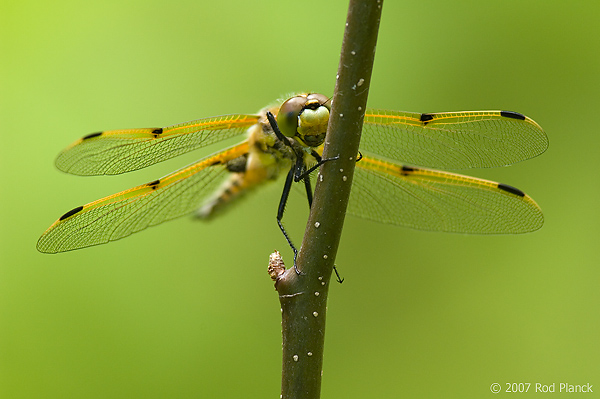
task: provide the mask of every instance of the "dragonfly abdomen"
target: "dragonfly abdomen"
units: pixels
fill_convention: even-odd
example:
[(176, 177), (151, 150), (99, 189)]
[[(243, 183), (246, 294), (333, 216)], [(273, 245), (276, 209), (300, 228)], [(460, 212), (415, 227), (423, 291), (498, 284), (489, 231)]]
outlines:
[(288, 170), (291, 165), (290, 154), (282, 152), (278, 147), (277, 141), (273, 142), (268, 136), (257, 127), (250, 129), (249, 153), (227, 162), (226, 167), (230, 173), (228, 177), (216, 192), (197, 210), (196, 215), (203, 219), (209, 219), (219, 214), (224, 210), (229, 208), (230, 204), (236, 203), (238, 199), (254, 188), (263, 184), (268, 181), (273, 181), (279, 176), (282, 170)]
[(235, 172), (230, 174), (228, 178), (215, 193), (214, 195), (207, 200), (205, 202), (196, 212), (196, 216), (203, 219), (210, 219), (220, 212), (229, 204), (234, 200), (240, 197), (248, 191), (250, 187), (244, 181), (245, 172)]

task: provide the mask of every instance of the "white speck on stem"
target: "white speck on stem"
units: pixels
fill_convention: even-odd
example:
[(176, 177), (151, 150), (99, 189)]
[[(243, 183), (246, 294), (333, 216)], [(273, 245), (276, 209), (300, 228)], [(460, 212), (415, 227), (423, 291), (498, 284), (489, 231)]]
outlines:
[(320, 294), (318, 291), (314, 293), (315, 296), (319, 296)]
[(316, 312), (313, 312), (313, 316), (316, 317), (318, 317), (318, 312), (314, 311)]
[(358, 108), (358, 111), (361, 111), (362, 109), (362, 108), (360, 105)]
[(324, 277), (320, 276), (319, 275), (318, 280), (322, 280), (323, 278)]
[(363, 82), (364, 84), (364, 79), (362, 78), (360, 78), (357, 84), (357, 86), (362, 86)]
[(297, 362), (299, 358), (299, 356), (297, 355), (293, 355), (293, 360)]
[(343, 176), (342, 179), (343, 181), (347, 181), (347, 176)]
[(343, 113), (340, 113), (339, 115), (342, 119), (343, 117)]
[(308, 356), (312, 356), (313, 355), (312, 352), (308, 352), (307, 354)]
[(300, 295), (302, 295), (306, 292), (296, 292), (298, 293), (288, 294), (284, 294), (280, 295), (280, 298), (291, 298)]
[(356, 55), (356, 52), (355, 51), (351, 51), (351, 55)]
[(343, 173), (344, 169), (342, 168), (339, 169), (340, 173)]
[(326, 283), (325, 282), (321, 282), (322, 285), (324, 286)]
[(326, 254), (322, 256), (324, 257), (322, 258), (327, 259), (328, 257), (328, 255)]

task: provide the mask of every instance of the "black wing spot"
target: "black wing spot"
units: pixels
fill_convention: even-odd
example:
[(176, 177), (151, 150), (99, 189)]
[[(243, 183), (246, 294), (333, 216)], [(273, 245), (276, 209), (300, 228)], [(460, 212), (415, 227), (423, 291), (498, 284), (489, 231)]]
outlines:
[(85, 140), (100, 136), (101, 134), (102, 136), (103, 132), (97, 132), (86, 135), (81, 139), (84, 140)]
[(154, 190), (156, 190), (157, 189), (159, 184), (160, 184), (160, 180), (156, 180), (146, 184), (146, 185)]
[(432, 114), (424, 113), (420, 115), (420, 121), (426, 124), (430, 121), (434, 119), (433, 115)]
[(525, 193), (522, 191), (516, 188), (506, 184), (500, 183), (498, 183), (498, 188), (521, 197), (525, 197)]
[(151, 133), (154, 135), (154, 138), (158, 138), (163, 132), (163, 129), (161, 128), (155, 128), (157, 129), (153, 129)]
[(514, 119), (521, 120), (525, 120), (526, 118), (524, 115), (517, 112), (509, 111), (501, 111), (501, 116)]
[(358, 162), (362, 160), (363, 159), (363, 155), (360, 151), (359, 149), (359, 155), (356, 160), (356, 162)]
[(411, 173), (416, 171), (417, 169), (413, 167), (407, 166), (402, 166), (401, 170), (401, 174), (406, 175), (410, 174)]
[(64, 220), (78, 213), (82, 210), (83, 210), (83, 206), (79, 206), (69, 211), (60, 217), (59, 220), (60, 221)]

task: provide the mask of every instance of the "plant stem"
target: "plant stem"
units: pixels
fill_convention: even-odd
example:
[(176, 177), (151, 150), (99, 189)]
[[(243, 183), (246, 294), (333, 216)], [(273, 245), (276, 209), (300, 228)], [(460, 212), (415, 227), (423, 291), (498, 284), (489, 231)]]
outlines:
[(297, 275), (292, 267), (279, 278), (276, 285), (281, 304), (283, 345), (282, 398), (320, 398), (327, 298), (332, 272), (341, 234), (355, 166), (371, 77), (383, 0), (350, 0), (328, 131), (323, 155), (324, 159), (339, 157), (336, 161), (327, 162), (321, 166), (309, 219), (297, 262), (301, 275)]

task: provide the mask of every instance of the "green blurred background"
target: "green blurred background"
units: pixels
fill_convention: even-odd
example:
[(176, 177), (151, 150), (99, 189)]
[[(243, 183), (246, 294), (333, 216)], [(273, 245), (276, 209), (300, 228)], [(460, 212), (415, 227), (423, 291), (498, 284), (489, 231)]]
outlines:
[[(274, 220), (281, 185), (270, 185), (208, 226), (184, 217), (108, 245), (53, 256), (36, 253), (36, 239), (60, 215), (78, 205), (157, 178), (215, 149), (194, 153), (132, 174), (86, 178), (62, 174), (53, 167), (54, 156), (69, 143), (90, 132), (115, 128), (161, 126), (212, 115), (253, 112), (286, 93), (305, 90), (333, 93), (347, 1), (265, 2), (232, 1), (2, 1), (0, 8), (0, 118), (2, 182), (0, 192), (0, 398), (112, 398), (279, 397), (281, 355), (279, 302), (265, 270), (270, 252), (277, 247), (289, 261), (291, 254)], [(591, 384), (600, 392), (599, 196), (600, 132), (594, 120), (600, 108), (600, 4), (596, 1), (548, 2), (544, 1), (460, 2), (388, 0), (384, 7), (369, 102), (372, 107), (424, 112), (489, 109), (521, 111), (542, 125), (550, 138), (550, 149), (538, 158), (507, 168), (467, 172), (522, 188), (545, 210), (545, 226), (535, 233), (517, 236), (473, 236), (418, 232), (348, 217), (336, 264), (347, 282), (331, 287), (322, 397), (358, 398), (439, 397), (491, 398), (490, 384), (512, 382)], [(296, 195), (288, 207), (286, 225), (299, 242), (307, 216), (305, 200)]]

